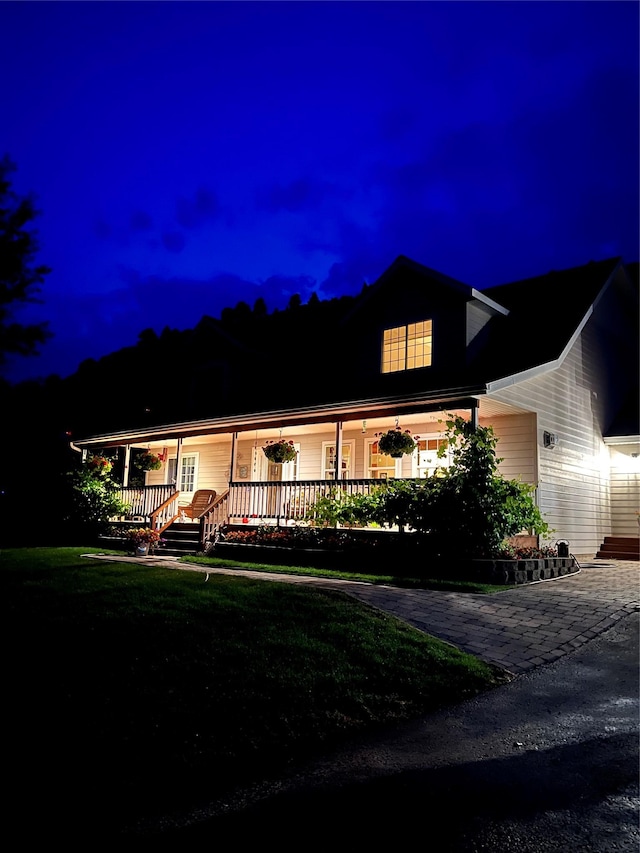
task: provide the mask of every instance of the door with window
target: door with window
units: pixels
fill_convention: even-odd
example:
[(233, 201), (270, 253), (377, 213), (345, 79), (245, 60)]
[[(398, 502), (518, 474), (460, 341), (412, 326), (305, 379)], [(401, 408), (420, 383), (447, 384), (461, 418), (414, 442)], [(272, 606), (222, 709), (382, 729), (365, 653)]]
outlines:
[[(323, 465), (321, 473), (321, 478), (327, 480), (334, 480), (336, 468), (336, 443), (323, 442), (322, 449), (322, 455)], [(340, 479), (349, 479), (353, 477), (352, 464), (355, 454), (353, 441), (348, 441), (342, 443), (342, 448), (340, 474)]]
[(174, 484), (181, 493), (188, 493), (190, 496), (196, 489), (197, 481), (198, 453), (185, 453), (180, 455), (180, 472), (177, 471), (177, 462), (176, 457), (169, 458), (167, 464), (167, 483)]

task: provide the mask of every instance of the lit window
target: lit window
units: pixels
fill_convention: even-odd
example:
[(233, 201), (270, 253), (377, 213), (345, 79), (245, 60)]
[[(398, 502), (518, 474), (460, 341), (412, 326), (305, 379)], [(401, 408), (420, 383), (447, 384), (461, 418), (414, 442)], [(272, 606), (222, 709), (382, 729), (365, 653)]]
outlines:
[(382, 358), (382, 372), (386, 373), (431, 366), (432, 348), (432, 320), (427, 320), (421, 322), (384, 330), (383, 335)]

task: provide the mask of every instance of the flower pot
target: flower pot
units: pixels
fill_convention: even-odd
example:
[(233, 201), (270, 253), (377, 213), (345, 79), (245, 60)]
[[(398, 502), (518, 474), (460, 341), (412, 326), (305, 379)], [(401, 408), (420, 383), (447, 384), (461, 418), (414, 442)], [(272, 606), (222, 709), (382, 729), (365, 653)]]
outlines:
[(149, 544), (143, 543), (144, 544), (137, 545), (135, 551), (135, 556), (140, 557), (148, 556), (149, 550)]

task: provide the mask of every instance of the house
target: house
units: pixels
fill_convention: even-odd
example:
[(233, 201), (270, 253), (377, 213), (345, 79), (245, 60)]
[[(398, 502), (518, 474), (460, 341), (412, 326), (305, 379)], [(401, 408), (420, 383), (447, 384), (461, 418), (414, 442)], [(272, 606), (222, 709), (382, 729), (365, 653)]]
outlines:
[[(181, 521), (178, 505), (205, 487), (216, 491), (216, 504), (198, 523), (202, 542), (221, 524), (296, 523), (328, 487), (365, 493), (390, 478), (417, 478), (429, 475), (440, 462), (435, 454), (443, 436), (443, 419), (452, 412), (493, 428), (499, 439), (500, 473), (534, 485), (537, 504), (557, 539), (569, 540), (572, 554), (586, 559), (600, 553), (607, 537), (622, 538), (622, 554), (637, 554), (640, 483), (640, 429), (638, 425), (638, 267), (614, 258), (478, 290), (401, 256), (356, 298), (293, 306), (286, 311), (237, 324), (232, 341), (222, 339), (218, 321), (209, 320), (200, 338), (215, 341), (215, 371), (209, 376), (205, 362), (183, 367), (185, 387), (196, 388), (198, 405), (184, 404), (196, 417), (166, 417), (151, 423), (132, 423), (74, 439), (74, 448), (86, 454), (119, 451), (123, 472), (122, 498), (131, 506), (131, 516), (149, 520), (161, 530)], [(396, 426), (420, 436), (414, 454), (397, 459), (380, 454), (376, 434)], [(132, 462), (142, 449), (160, 454), (165, 464), (145, 474), (145, 487), (131, 485)], [(262, 449), (266, 442), (282, 438), (295, 444), (296, 460), (282, 464), (270, 463)]]

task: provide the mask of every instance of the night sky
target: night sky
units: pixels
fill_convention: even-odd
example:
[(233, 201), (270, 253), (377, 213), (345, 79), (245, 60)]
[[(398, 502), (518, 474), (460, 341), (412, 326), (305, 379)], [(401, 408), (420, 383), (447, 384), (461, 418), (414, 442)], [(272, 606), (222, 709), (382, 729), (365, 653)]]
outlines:
[(80, 362), (135, 343), (142, 329), (187, 328), (227, 306), (263, 297), (269, 310), (286, 305), (291, 296), (358, 294), (364, 282), (372, 282), (401, 254), (478, 288), (618, 255), (630, 263), (639, 259), (639, 3), (635, 2), (445, 2), (0, 2), (1, 43), (0, 150), (17, 164), (12, 187), (21, 194), (34, 193), (41, 214), (34, 222), (40, 245), (37, 261), (53, 268), (42, 289), (41, 302), (17, 314), (22, 321), (48, 319), (54, 336), (38, 358), (12, 361), (10, 379), (72, 373)]

